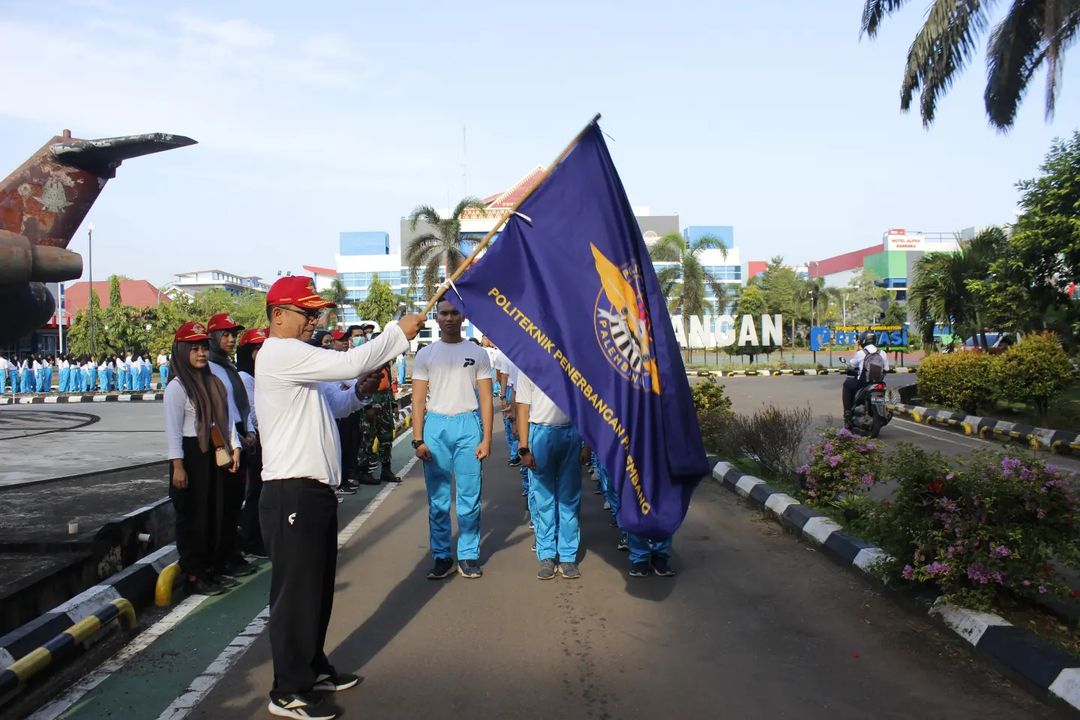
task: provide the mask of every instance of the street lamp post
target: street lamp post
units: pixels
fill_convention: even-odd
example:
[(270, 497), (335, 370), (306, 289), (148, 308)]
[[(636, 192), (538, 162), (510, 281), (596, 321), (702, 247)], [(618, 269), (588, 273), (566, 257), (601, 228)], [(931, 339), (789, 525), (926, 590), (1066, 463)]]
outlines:
[(94, 290), (93, 286), (92, 263), (92, 243), (93, 223), (88, 225), (88, 265), (89, 285), (88, 300), (90, 329), (89, 336), (89, 342), (90, 356), (94, 357), (94, 336), (95, 330), (93, 296)]

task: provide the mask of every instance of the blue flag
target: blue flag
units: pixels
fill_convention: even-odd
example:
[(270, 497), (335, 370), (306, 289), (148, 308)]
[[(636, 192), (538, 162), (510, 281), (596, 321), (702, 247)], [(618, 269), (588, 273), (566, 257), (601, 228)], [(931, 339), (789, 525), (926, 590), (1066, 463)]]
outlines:
[(461, 276), (456, 285), (458, 297), (446, 296), (567, 414), (608, 471), (620, 500), (618, 520), (624, 530), (656, 539), (672, 535), (681, 524), (696, 484), (709, 470), (681, 356), (657, 277), (635, 218), (598, 126), (593, 122), (570, 153), (521, 206), (483, 256)]

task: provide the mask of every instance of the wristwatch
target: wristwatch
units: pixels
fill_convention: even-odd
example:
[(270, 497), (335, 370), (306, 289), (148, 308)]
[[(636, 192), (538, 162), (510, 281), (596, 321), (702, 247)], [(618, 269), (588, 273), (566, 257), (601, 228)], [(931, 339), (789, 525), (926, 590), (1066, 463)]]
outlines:
[(521, 458), (529, 454), (530, 454), (530, 449), (526, 446), (521, 446), (518, 450), (518, 457)]
[(418, 449), (422, 444), (423, 446), (424, 442), (421, 438), (421, 440), (413, 439), (411, 442), (413, 449)]

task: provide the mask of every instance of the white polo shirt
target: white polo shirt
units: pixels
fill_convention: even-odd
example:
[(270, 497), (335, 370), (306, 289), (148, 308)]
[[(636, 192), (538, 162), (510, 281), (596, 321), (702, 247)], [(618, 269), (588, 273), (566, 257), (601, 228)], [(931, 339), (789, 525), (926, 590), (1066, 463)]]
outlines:
[(529, 423), (559, 426), (571, 425), (570, 418), (557, 407), (545, 393), (541, 390), (523, 373), (518, 373), (518, 382), (515, 388), (515, 399), (518, 404), (529, 404)]
[(266, 481), (299, 478), (311, 478), (336, 488), (341, 483), (340, 441), (325, 383), (353, 380), (378, 368), (410, 346), (398, 325), (390, 325), (377, 339), (343, 352), (316, 348), (297, 339), (267, 338), (259, 353), (255, 375), (255, 408), (263, 445), (263, 464), (262, 479)]
[(479, 406), (476, 391), (477, 382), (491, 379), (491, 365), (484, 349), (466, 340), (456, 343), (450, 343), (440, 340), (425, 347), (418, 352), (414, 361), (412, 375), (414, 381), (419, 380), (428, 382), (428, 389), (426, 409), (431, 412), (446, 415), (454, 415), (478, 410)]

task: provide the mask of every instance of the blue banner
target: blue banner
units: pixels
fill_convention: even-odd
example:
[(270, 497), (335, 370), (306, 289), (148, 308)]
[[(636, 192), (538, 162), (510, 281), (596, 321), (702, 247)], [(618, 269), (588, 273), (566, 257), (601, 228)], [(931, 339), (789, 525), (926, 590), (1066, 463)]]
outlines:
[(597, 453), (620, 497), (619, 524), (627, 531), (658, 539), (672, 535), (684, 519), (694, 487), (709, 469), (679, 349), (656, 275), (636, 220), (599, 129), (594, 122), (568, 156), (520, 207), (485, 254), (456, 281), (458, 297), (446, 296), (570, 417), (576, 428)]
[(876, 337), (876, 345), (883, 350), (905, 350), (908, 344), (908, 328), (904, 326), (847, 326), (833, 329), (825, 326), (815, 326), (810, 329), (810, 346), (812, 351), (826, 350), (829, 345), (844, 347), (854, 347), (860, 334), (868, 330), (874, 333)]

